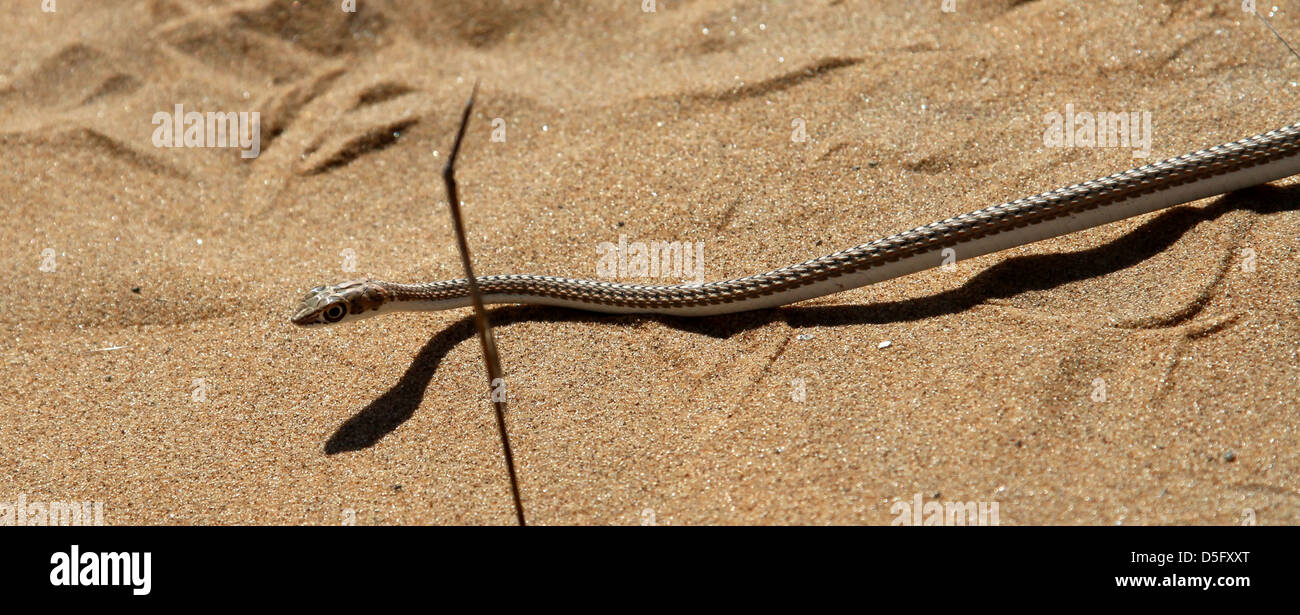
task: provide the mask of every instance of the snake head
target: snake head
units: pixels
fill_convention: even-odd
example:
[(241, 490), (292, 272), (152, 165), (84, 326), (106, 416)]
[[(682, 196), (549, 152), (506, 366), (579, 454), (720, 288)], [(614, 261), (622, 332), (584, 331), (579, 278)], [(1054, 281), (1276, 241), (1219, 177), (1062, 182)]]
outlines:
[(291, 319), (293, 323), (302, 326), (332, 324), (348, 320), (355, 320), (377, 314), (382, 306), (390, 299), (389, 295), (381, 286), (370, 280), (353, 280), (330, 286), (321, 286), (311, 289), (301, 302)]

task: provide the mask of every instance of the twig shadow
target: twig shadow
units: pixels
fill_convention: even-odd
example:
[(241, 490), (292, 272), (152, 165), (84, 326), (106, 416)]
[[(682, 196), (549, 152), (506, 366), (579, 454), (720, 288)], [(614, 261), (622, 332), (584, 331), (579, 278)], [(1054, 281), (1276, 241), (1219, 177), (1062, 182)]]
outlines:
[[(1083, 251), (1011, 258), (988, 268), (959, 287), (926, 297), (861, 305), (790, 307), (705, 318), (602, 315), (566, 309), (535, 306), (509, 306), (491, 310), (491, 320), (497, 329), (520, 322), (592, 322), (636, 326), (649, 319), (680, 330), (722, 339), (781, 320), (794, 328), (908, 322), (962, 312), (991, 299), (1009, 298), (1024, 292), (1046, 290), (1080, 280), (1097, 277), (1128, 268), (1163, 251), (1198, 224), (1239, 209), (1267, 215), (1300, 209), (1300, 185), (1279, 188), (1265, 185), (1227, 195), (1203, 207), (1178, 207), (1167, 211), (1120, 238), (1106, 244)], [(438, 366), (452, 348), (477, 334), (472, 314), (434, 335), (419, 351), (406, 372), (393, 387), (342, 424), (324, 446), (327, 455), (369, 448), (414, 415)]]

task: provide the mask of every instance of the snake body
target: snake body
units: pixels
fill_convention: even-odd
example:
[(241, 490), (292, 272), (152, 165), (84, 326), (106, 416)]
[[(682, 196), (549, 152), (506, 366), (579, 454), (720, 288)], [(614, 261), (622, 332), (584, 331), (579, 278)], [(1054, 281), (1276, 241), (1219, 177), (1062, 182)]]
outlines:
[[(1300, 124), (1287, 127), (1106, 176), (952, 217), (776, 270), (734, 279), (700, 284), (641, 285), (537, 275), (498, 275), (477, 277), (484, 304), (517, 303), (557, 306), (599, 312), (706, 316), (769, 308), (832, 294), (938, 266), (953, 257), (967, 259), (1295, 175), (1300, 172)], [(429, 283), (403, 284), (367, 279), (313, 288), (291, 319), (298, 325), (330, 324), (391, 311), (442, 310), (470, 306), (468, 281), (463, 278)]]

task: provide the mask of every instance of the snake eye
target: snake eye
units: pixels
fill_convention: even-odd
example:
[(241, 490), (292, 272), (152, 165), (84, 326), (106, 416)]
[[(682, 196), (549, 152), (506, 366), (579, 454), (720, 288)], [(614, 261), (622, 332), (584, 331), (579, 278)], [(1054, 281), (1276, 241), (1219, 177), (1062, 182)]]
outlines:
[(326, 322), (332, 323), (337, 322), (345, 316), (347, 310), (340, 304), (335, 304), (324, 310), (323, 317)]

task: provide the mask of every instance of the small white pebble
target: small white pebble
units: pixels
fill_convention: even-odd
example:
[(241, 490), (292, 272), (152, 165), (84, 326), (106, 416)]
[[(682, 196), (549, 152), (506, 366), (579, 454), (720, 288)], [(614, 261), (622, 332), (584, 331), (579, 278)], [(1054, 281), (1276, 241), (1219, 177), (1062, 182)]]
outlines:
[(878, 342), (877, 348), (880, 349), (884, 349), (889, 347), (892, 345), (892, 341), (886, 340), (879, 343)]

